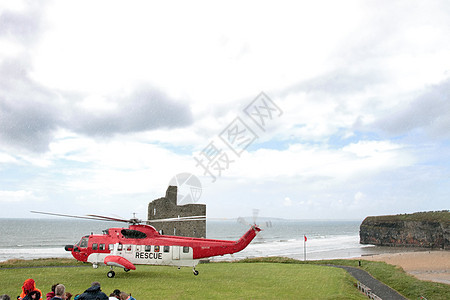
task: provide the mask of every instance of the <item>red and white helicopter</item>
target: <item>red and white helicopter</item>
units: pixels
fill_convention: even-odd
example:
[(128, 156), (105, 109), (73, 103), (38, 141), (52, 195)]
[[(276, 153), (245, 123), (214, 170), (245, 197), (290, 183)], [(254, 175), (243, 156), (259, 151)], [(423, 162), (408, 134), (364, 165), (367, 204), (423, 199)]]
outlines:
[[(136, 269), (135, 265), (163, 265), (181, 267), (192, 267), (194, 275), (200, 274), (195, 268), (201, 259), (216, 256), (235, 253), (244, 249), (255, 237), (262, 230), (255, 223), (239, 240), (235, 241), (200, 238), (173, 236), (160, 234), (153, 226), (140, 224), (146, 222), (135, 218), (127, 220), (96, 215), (78, 216), (32, 211), (33, 213), (76, 218), (130, 223), (129, 228), (111, 228), (104, 230), (102, 234), (92, 234), (84, 236), (76, 245), (65, 245), (65, 251), (70, 251), (75, 259), (93, 264), (93, 268), (103, 265), (108, 265), (111, 269), (106, 275), (112, 279), (115, 275), (113, 267), (123, 268), (126, 272)], [(194, 217), (174, 218), (170, 219), (148, 220), (152, 222), (164, 222), (190, 220), (205, 220), (205, 216), (192, 216)]]

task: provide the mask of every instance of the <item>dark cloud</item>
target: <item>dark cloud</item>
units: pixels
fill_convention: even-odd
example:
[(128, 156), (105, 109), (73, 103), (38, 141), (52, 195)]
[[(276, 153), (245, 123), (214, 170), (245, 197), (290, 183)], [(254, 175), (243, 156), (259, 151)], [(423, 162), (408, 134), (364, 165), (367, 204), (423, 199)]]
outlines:
[(57, 129), (63, 128), (90, 136), (100, 136), (110, 137), (114, 135), (145, 131), (160, 128), (170, 128), (188, 125), (192, 123), (192, 115), (188, 105), (176, 101), (154, 88), (150, 87), (139, 87), (129, 95), (120, 98), (110, 97), (107, 102), (112, 104), (117, 109), (96, 111), (84, 109), (79, 104), (86, 95), (73, 95), (63, 92), (51, 90), (33, 81), (29, 75), (31, 64), (29, 60), (28, 46), (38, 40), (43, 29), (43, 7), (42, 3), (35, 5), (31, 4), (22, 12), (5, 11), (0, 14), (0, 37), (8, 39), (25, 46), (24, 51), (15, 57), (4, 60), (0, 66), (0, 147), (5, 148), (11, 148), (40, 153), (47, 151)]
[(0, 145), (7, 148), (24, 149), (34, 152), (43, 152), (48, 149), (48, 145), (52, 138), (52, 132), (57, 128), (60, 121), (57, 108), (58, 96), (29, 78), (29, 48), (39, 37), (42, 30), (42, 11), (45, 6), (45, 1), (34, 6), (31, 2), (24, 11), (17, 12), (5, 10), (0, 15), (0, 37), (10, 40), (24, 46), (24, 50), (15, 57), (4, 60), (0, 66)]
[(27, 72), (21, 61), (16, 60), (14, 61), (8, 61), (0, 65), (0, 145), (24, 148), (33, 152), (43, 152), (48, 149), (48, 145), (51, 140), (53, 131), (58, 126), (59, 120), (57, 113), (58, 109), (56, 104), (57, 96), (34, 82), (28, 77)]
[(22, 12), (4, 11), (0, 16), (0, 36), (6, 37), (12, 40), (20, 42), (24, 44), (28, 44), (36, 41), (42, 28), (42, 22), (41, 22), (43, 3), (39, 3), (36, 7), (28, 7), (28, 9)]
[(352, 70), (350, 66), (345, 68), (338, 69), (323, 75), (307, 80), (303, 81), (284, 90), (281, 94), (286, 95), (292, 93), (302, 92), (309, 93), (331, 94), (337, 96), (360, 92), (361, 92), (368, 88), (386, 81), (386, 76), (383, 76), (379, 71), (369, 70)]
[(139, 132), (160, 128), (170, 128), (186, 126), (192, 124), (192, 117), (190, 107), (186, 104), (175, 101), (157, 89), (148, 87), (139, 87), (128, 96), (120, 98), (116, 98), (110, 97), (107, 102), (112, 104), (115, 109), (102, 113), (77, 110), (67, 125), (79, 132), (89, 135), (98, 136), (98, 135), (107, 136), (126, 133)]
[(396, 110), (394, 109), (391, 114), (375, 123), (376, 127), (380, 128), (387, 133), (394, 135), (402, 135), (411, 133), (424, 132), (428, 137), (435, 138), (450, 138), (450, 98), (449, 94), (450, 88), (450, 79), (447, 80), (437, 85), (430, 87), (422, 94), (410, 102), (408, 106), (400, 107)]
[(82, 109), (77, 103), (83, 99), (79, 94), (76, 100), (73, 95), (69, 97), (65, 97), (36, 83), (29, 76), (23, 60), (9, 61), (0, 65), (0, 145), (35, 152), (46, 152), (55, 132), (59, 127), (90, 136), (101, 136), (110, 137), (114, 135), (145, 131), (160, 128), (170, 128), (186, 126), (192, 123), (192, 118), (190, 107), (186, 104), (175, 101), (157, 89), (148, 87), (140, 87), (129, 95), (115, 99), (111, 97), (107, 102), (114, 106), (114, 110), (95, 111)]

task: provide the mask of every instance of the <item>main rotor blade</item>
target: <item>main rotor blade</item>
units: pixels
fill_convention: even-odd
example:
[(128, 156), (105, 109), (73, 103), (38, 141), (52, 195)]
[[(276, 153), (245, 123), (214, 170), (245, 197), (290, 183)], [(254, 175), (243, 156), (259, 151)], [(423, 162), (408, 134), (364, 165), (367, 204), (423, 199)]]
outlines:
[(86, 216), (93, 217), (94, 217), (98, 219), (99, 220), (115, 221), (120, 222), (125, 222), (127, 223), (131, 221), (129, 220), (116, 218), (104, 216), (90, 214)]
[(84, 216), (80, 216), (64, 214), (46, 212), (34, 211), (29, 212), (40, 214), (55, 216), (75, 218), (81, 219), (85, 219), (101, 221), (122, 222), (135, 224), (147, 222), (171, 222), (194, 221), (202, 221), (206, 220), (206, 216), (192, 216), (172, 218), (159, 219), (149, 220), (131, 219), (127, 220), (128, 219), (117, 218), (91, 214)]
[(202, 220), (206, 220), (206, 217), (204, 216), (189, 216), (187, 217), (171, 218), (161, 219), (145, 220), (145, 222), (150, 222), (148, 223), (157, 222), (168, 222), (187, 221), (193, 221)]
[[(85, 219), (95, 220), (110, 221), (114, 221), (112, 220), (95, 218), (91, 216), (81, 216), (62, 214), (45, 212), (33, 211), (29, 211), (32, 213), (48, 215), (57, 216), (74, 218)], [(122, 219), (121, 222), (123, 222)]]

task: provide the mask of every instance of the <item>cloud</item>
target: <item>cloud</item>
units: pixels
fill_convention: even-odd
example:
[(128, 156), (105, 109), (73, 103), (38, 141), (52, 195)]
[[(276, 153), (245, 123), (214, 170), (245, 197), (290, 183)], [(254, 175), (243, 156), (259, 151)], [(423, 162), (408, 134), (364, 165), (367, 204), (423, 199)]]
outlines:
[(117, 139), (94, 139), (80, 135), (73, 135), (69, 137), (65, 134), (50, 144), (50, 155), (55, 163), (54, 168), (57, 175), (53, 178), (57, 182), (62, 183), (64, 189), (74, 193), (87, 192), (91, 194), (98, 193), (106, 197), (112, 195), (123, 194), (148, 193), (158, 188), (163, 189), (174, 175), (182, 171), (191, 172), (195, 165), (191, 157), (187, 155), (181, 155), (151, 143), (145, 143), (124, 137)]
[(284, 180), (304, 183), (310, 187), (319, 187), (325, 183), (329, 186), (333, 185), (339, 187), (345, 182), (394, 170), (411, 166), (415, 164), (415, 158), (408, 147), (388, 141), (361, 141), (341, 148), (326, 148), (320, 145), (310, 145), (296, 144), (290, 145), (288, 149), (280, 150), (259, 149), (253, 152), (246, 153), (229, 165), (229, 169), (223, 172), (228, 176), (238, 178), (244, 178), (249, 181), (256, 179), (270, 181)]
[[(43, 26), (44, 6), (40, 5), (34, 6), (29, 3), (21, 7), (8, 7), (0, 12), (0, 45), (13, 45), (16, 50), (13, 54), (7, 52), (0, 56), (0, 148), (11, 149), (34, 153), (46, 153), (49, 149), (49, 144), (54, 140), (56, 132), (61, 129), (97, 138), (100, 136), (108, 138), (118, 134), (127, 134), (158, 129), (178, 128), (190, 125), (193, 121), (189, 104), (167, 96), (161, 89), (145, 84), (131, 86), (129, 93), (103, 95), (97, 96), (87, 95), (44, 85), (34, 77), (36, 69), (35, 60), (39, 47), (34, 48), (35, 42), (41, 40), (41, 36), (47, 28)], [(66, 77), (63, 72), (57, 76)], [(103, 99), (99, 103), (98, 98)]]
[(356, 205), (360, 203), (360, 202), (366, 198), (366, 195), (363, 193), (359, 191), (360, 192), (357, 192), (354, 196), (354, 202), (352, 202)]
[(23, 190), (18, 190), (20, 191), (0, 191), (0, 202), (20, 202), (39, 199), (38, 197), (34, 196), (32, 192)]
[(380, 71), (370, 70), (365, 70), (354, 68), (350, 66), (346, 66), (343, 68), (338, 68), (336, 69), (316, 77), (298, 83), (287, 88), (281, 92), (281, 95), (301, 92), (319, 94), (329, 94), (335, 96), (347, 95), (353, 93), (362, 92), (366, 89), (382, 83), (386, 82), (386, 78)]
[[(402, 2), (387, 5), (352, 3), (348, 5), (328, 3), (333, 8), (324, 12), (320, 5), (260, 5), (259, 13), (251, 23), (253, 5), (241, 6), (232, 24), (226, 20), (226, 12), (235, 13), (235, 5), (220, 9), (210, 6), (210, 14), (203, 14), (191, 3), (168, 19), (161, 12), (148, 19), (148, 11), (171, 12), (171, 7), (144, 3), (126, 7), (131, 13), (124, 16), (122, 4), (97, 2), (87, 11), (79, 4), (58, 2), (35, 5), (29, 2), (12, 1), (7, 10), (0, 9), (0, 169), (4, 185), (10, 190), (29, 191), (56, 203), (56, 199), (77, 210), (93, 199), (99, 209), (104, 209), (106, 201), (117, 203), (117, 210), (121, 212), (124, 195), (131, 201), (146, 203), (148, 194), (161, 195), (173, 174), (188, 171), (200, 176), (204, 171), (196, 166), (191, 151), (204, 149), (237, 115), (252, 124), (242, 110), (262, 90), (285, 112), (265, 132), (257, 131), (258, 139), (241, 157), (230, 157), (234, 162), (202, 197), (220, 214), (227, 208), (234, 215), (237, 206), (223, 204), (235, 200), (237, 205), (264, 204), (280, 216), (332, 217), (361, 209), (361, 213), (391, 209), (400, 203), (409, 210), (411, 200), (444, 203), (449, 190), (445, 184), (448, 173), (447, 144), (449, 121), (448, 81), (442, 81), (448, 74), (448, 5), (412, 5)], [(425, 145), (419, 137), (435, 137), (440, 143)], [(4, 202), (3, 206), (27, 206), (24, 202)], [(4, 194), (12, 199), (25, 199), (26, 194)], [(204, 175), (204, 184), (212, 180)], [(265, 18), (271, 22), (257, 22)], [(97, 22), (101, 11), (102, 22)]]
[(9, 60), (0, 65), (0, 145), (5, 146), (11, 146), (28, 150), (32, 152), (43, 152), (48, 149), (48, 145), (52, 138), (52, 131), (56, 129), (60, 120), (58, 112), (57, 99), (57, 95), (40, 86), (29, 78), (26, 69), (21, 61), (15, 60)]
[(17, 163), (17, 160), (12, 156), (5, 153), (0, 153), (0, 164), (5, 163)]
[(284, 201), (283, 202), (283, 206), (288, 207), (292, 206), (293, 202), (292, 201), (289, 197), (285, 197)]
[[(356, 131), (364, 131), (371, 132), (372, 128), (362, 126), (372, 121), (374, 117), (384, 112), (386, 105), (391, 105), (393, 96), (390, 90), (383, 88), (389, 83), (388, 76), (381, 70), (361, 69), (350, 67), (340, 67), (308, 80), (302, 81), (285, 89), (275, 92), (273, 96), (286, 113), (279, 120), (283, 125), (278, 132), (278, 136), (301, 142), (309, 141), (326, 143), (333, 139), (340, 139), (344, 140), (354, 135)], [(284, 129), (288, 127), (288, 132)]]
[(375, 126), (392, 135), (398, 135), (425, 132), (428, 137), (435, 138), (446, 138), (450, 137), (450, 107), (450, 98), (449, 94), (450, 86), (450, 78), (438, 84), (427, 88), (426, 91), (412, 100), (409, 105), (397, 107), (393, 112), (375, 122)]
[(34, 42), (39, 39), (39, 34), (42, 29), (42, 3), (36, 4), (35, 8), (32, 2), (28, 2), (31, 6), (28, 6), (26, 10), (22, 11), (6, 10), (0, 14), (0, 37), (5, 37), (11, 40), (19, 42), (23, 44), (29, 44)]
[(101, 136), (110, 137), (116, 134), (124, 134), (147, 131), (162, 128), (173, 128), (187, 126), (192, 123), (192, 114), (188, 104), (172, 99), (156, 88), (145, 86), (138, 87), (128, 94), (115, 98), (111, 96), (96, 106), (93, 99), (87, 99), (88, 105), (84, 105), (80, 95), (73, 96), (66, 93), (56, 92), (37, 83), (30, 78), (28, 69), (20, 59), (4, 61), (0, 66), (0, 145), (7, 148), (23, 149), (30, 152), (41, 153), (48, 151), (48, 145), (54, 138), (55, 131), (62, 128), (71, 131), (95, 137)]
[[(96, 110), (92, 111), (78, 107), (73, 114), (67, 124), (69, 129), (92, 136), (110, 136), (116, 134), (122, 134), (135, 132), (139, 132), (161, 128), (172, 128), (188, 126), (193, 122), (191, 111), (188, 104), (172, 99), (158, 89), (146, 86), (140, 86), (129, 94), (117, 98), (110, 96), (103, 102), (104, 108), (100, 108), (101, 114)], [(108, 109), (107, 106), (112, 106), (112, 109)]]
[(0, 56), (0, 144), (1, 148), (25, 149), (32, 152), (45, 152), (52, 137), (52, 131), (56, 129), (59, 117), (55, 106), (58, 97), (56, 93), (52, 92), (30, 78), (29, 73), (31, 66), (31, 46), (40, 38), (42, 31), (42, 16), (44, 5), (35, 5), (29, 3), (23, 6), (19, 5), (4, 8), (0, 15), (0, 45), (11, 47), (17, 51), (12, 54)]

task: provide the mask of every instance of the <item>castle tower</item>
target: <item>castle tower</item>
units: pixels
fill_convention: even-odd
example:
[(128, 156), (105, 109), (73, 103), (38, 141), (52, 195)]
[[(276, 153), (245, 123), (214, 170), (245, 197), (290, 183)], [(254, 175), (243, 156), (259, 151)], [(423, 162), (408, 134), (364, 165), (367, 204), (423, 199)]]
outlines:
[(170, 235), (194, 237), (206, 237), (206, 220), (161, 222), (156, 222), (152, 223), (151, 220), (159, 219), (183, 217), (196, 216), (206, 216), (206, 204), (193, 204), (177, 205), (177, 186), (169, 186), (166, 192), (166, 196), (158, 199), (156, 199), (149, 203), (148, 208), (148, 224), (154, 226), (158, 231), (162, 230), (163, 234)]

